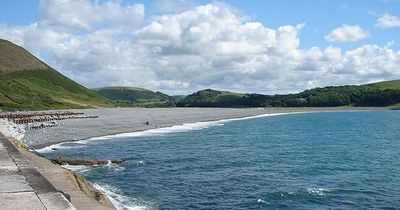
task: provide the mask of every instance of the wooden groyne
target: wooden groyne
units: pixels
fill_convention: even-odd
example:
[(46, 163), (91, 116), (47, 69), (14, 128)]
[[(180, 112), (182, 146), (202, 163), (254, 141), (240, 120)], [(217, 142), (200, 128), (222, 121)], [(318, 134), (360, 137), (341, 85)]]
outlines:
[(54, 163), (61, 165), (89, 165), (91, 166), (98, 165), (115, 164), (121, 164), (125, 161), (122, 159), (104, 160), (90, 160), (76, 159), (65, 157), (57, 157), (59, 158), (50, 159), (48, 159)]
[(58, 121), (70, 119), (79, 119), (98, 118), (98, 116), (91, 115), (87, 115), (82, 112), (60, 111), (58, 112), (44, 112), (22, 113), (10, 113), (0, 114), (0, 119), (5, 119), (12, 122), (16, 124), (25, 124), (27, 129), (42, 129), (48, 127), (54, 127), (59, 125)]

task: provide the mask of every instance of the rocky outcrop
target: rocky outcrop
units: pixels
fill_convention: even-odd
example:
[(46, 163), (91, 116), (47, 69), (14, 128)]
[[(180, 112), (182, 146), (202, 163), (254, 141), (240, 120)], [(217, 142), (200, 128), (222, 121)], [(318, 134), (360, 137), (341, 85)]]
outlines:
[(124, 162), (124, 160), (120, 159), (115, 159), (110, 161), (108, 160), (88, 160), (74, 159), (66, 157), (59, 157), (55, 159), (50, 159), (51, 162), (62, 165), (87, 165), (91, 166), (96, 165), (105, 165), (111, 163), (116, 164), (120, 164)]

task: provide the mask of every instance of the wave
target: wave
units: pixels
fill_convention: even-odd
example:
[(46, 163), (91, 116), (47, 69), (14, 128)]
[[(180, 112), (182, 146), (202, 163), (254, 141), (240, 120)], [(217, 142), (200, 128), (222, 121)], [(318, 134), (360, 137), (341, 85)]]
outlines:
[[(187, 132), (204, 129), (217, 126), (223, 126), (225, 123), (235, 121), (275, 116), (303, 113), (304, 112), (290, 112), (288, 113), (275, 113), (258, 115), (246, 117), (225, 119), (221, 120), (200, 122), (190, 123), (184, 123), (180, 125), (176, 125), (167, 127), (158, 128), (141, 131), (123, 133), (90, 138), (89, 139), (60, 143), (52, 145), (36, 150), (37, 152), (42, 153), (47, 153), (59, 149), (63, 149), (78, 148), (90, 142), (102, 140), (106, 140), (122, 138), (142, 137), (147, 136), (161, 136), (166, 134)], [(79, 144), (77, 145), (67, 145), (67, 143), (71, 144)]]
[(108, 160), (108, 163), (105, 165), (103, 167), (110, 170), (117, 171), (121, 171), (125, 170), (125, 167), (121, 166), (118, 164), (112, 163), (111, 160)]
[(314, 187), (312, 188), (307, 188), (306, 191), (310, 194), (317, 195), (322, 196), (320, 195), (325, 195), (326, 192), (330, 192), (331, 190), (323, 188), (318, 188)]
[(104, 165), (95, 165), (91, 166), (83, 165), (71, 165), (67, 164), (65, 165), (61, 165), (61, 167), (62, 167), (75, 172), (84, 173), (90, 171), (92, 168), (97, 167), (102, 167), (108, 170), (118, 171), (122, 171), (126, 168), (117, 164), (112, 163), (111, 160), (108, 160), (108, 163)]
[(83, 173), (87, 172), (91, 170), (90, 166), (80, 165), (70, 165), (66, 164), (68, 165), (61, 165), (61, 167), (62, 167), (69, 170), (76, 172)]
[(35, 149), (36, 152), (41, 153), (48, 153), (54, 151), (54, 150), (69, 149), (81, 148), (85, 146), (85, 142), (72, 141), (70, 142), (64, 142), (55, 144), (39, 149)]
[(189, 123), (184, 123), (180, 125), (174, 125), (174, 126), (151, 129), (143, 131), (130, 132), (111, 135), (106, 135), (106, 136), (90, 138), (85, 140), (80, 140), (76, 142), (83, 143), (87, 143), (88, 141), (105, 140), (119, 138), (137, 137), (150, 136), (160, 136), (165, 134), (187, 132), (196, 130), (200, 130), (212, 127), (219, 126), (223, 126), (225, 123), (235, 121), (266, 117), (292, 114), (296, 114), (301, 112), (293, 112), (289, 113), (281, 113), (265, 114), (246, 117), (238, 118), (225, 119), (221, 120)]
[(204, 129), (216, 126), (222, 126), (223, 124), (217, 121), (212, 121), (208, 122), (185, 123), (181, 125), (174, 125), (174, 126), (151, 129), (143, 131), (131, 132), (127, 133), (123, 133), (112, 135), (110, 135), (99, 137), (90, 138), (85, 140), (80, 140), (77, 142), (82, 143), (86, 143), (90, 141), (102, 140), (106, 140), (118, 138), (142, 137), (145, 136), (161, 136), (165, 134), (174, 133), (178, 133)]
[(100, 186), (99, 184), (95, 183), (92, 185), (98, 190), (105, 194), (116, 208), (119, 210), (142, 210), (151, 209), (150, 207), (145, 204), (140, 204), (142, 203), (137, 200), (123, 195), (119, 192), (119, 190), (108, 185), (104, 185)]

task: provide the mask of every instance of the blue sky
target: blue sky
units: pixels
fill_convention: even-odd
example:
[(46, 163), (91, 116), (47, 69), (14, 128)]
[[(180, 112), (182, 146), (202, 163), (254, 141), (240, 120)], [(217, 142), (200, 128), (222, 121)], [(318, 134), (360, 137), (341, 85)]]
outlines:
[[(23, 46), (68, 76), (87, 86), (122, 85), (142, 86), (174, 93), (183, 93), (207, 87), (237, 91), (271, 93), (280, 92), (293, 92), (312, 87), (328, 85), (353, 84), (397, 78), (399, 74), (400, 0), (304, 0), (300, 1), (286, 0), (273, 1), (259, 0), (246, 1), (242, 0), (211, 1), (169, 0), (84, 1), (80, 0), (56, 1), (41, 0), (43, 1), (1, 0), (0, 5), (0, 38), (6, 38)], [(198, 27), (208, 25), (209, 33), (197, 37), (200, 39), (212, 32), (216, 33), (200, 45), (209, 46), (208, 52), (200, 52), (197, 44), (192, 41), (187, 42), (190, 29), (187, 24)], [(104, 57), (116, 51), (123, 53), (116, 60), (126, 56), (124, 60), (106, 63)], [(89, 40), (94, 47), (105, 46), (95, 57), (87, 47), (75, 43), (87, 43)], [(97, 14), (96, 19), (78, 12), (84, 8)], [(257, 33), (252, 29), (247, 28), (246, 23), (259, 23), (262, 27), (257, 29)], [(274, 39), (255, 37), (266, 30), (270, 31), (264, 35), (273, 34)], [(201, 72), (199, 78), (187, 78), (179, 75), (188, 75), (196, 71)], [(99, 74), (104, 76), (93, 79), (87, 75), (100, 68)], [(223, 30), (223, 21), (234, 21), (234, 26)], [(111, 76), (107, 73), (111, 69), (121, 72), (121, 77)], [(150, 82), (145, 83), (132, 76), (135, 72)], [(147, 62), (147, 55), (157, 60), (161, 66), (152, 65), (156, 62)], [(192, 15), (189, 23), (182, 17), (186, 13)], [(49, 36), (48, 40), (34, 41), (34, 38)], [(286, 49), (285, 54), (273, 54), (280, 49)], [(68, 50), (75, 52), (80, 55), (67, 54)], [(280, 33), (287, 38), (278, 39)], [(181, 63), (186, 59), (190, 59), (190, 63)], [(283, 30), (284, 25), (292, 27)], [(204, 69), (194, 69), (200, 65)], [(96, 66), (100, 61), (103, 67)], [(284, 65), (285, 61), (293, 66)], [(208, 12), (203, 13), (207, 5)], [(114, 15), (113, 11), (123, 15)], [(161, 26), (167, 29), (159, 31)], [(173, 54), (164, 54), (173, 50)], [(132, 48), (126, 50), (127, 44)], [(59, 46), (66, 47), (62, 51)], [(122, 62), (128, 65), (116, 64)], [(218, 11), (226, 12), (221, 15)], [(186, 88), (186, 92), (179, 88)], [(88, 62), (91, 58), (93, 63)]]
[[(343, 24), (357, 24), (368, 30), (372, 35), (366, 39), (358, 42), (342, 43), (334, 44), (346, 49), (354, 48), (363, 44), (374, 44), (383, 45), (392, 40), (399, 41), (400, 33), (400, 28), (396, 28), (383, 31), (374, 27), (377, 17), (382, 14), (387, 13), (400, 16), (400, 0), (324, 0), (320, 1), (316, 0), (303, 0), (299, 1), (287, 0), (226, 0), (225, 2), (249, 16), (253, 20), (259, 21), (269, 27), (274, 28), (288, 24), (296, 24), (305, 22), (306, 26), (302, 31), (300, 35), (302, 40), (301, 47), (308, 48), (314, 46), (326, 47), (333, 44), (324, 40), (324, 36), (331, 30)], [(0, 23), (10, 25), (27, 25), (39, 16), (38, 7), (38, 1), (34, 0), (2, 0), (0, 3)], [(158, 12), (156, 7), (157, 1), (151, 0), (125, 0), (124, 3), (143, 3), (146, 7), (146, 12), (147, 16), (155, 15)], [(202, 1), (196, 0), (192, 4), (206, 4), (214, 1)], [(400, 44), (398, 43), (393, 46), (399, 49)]]

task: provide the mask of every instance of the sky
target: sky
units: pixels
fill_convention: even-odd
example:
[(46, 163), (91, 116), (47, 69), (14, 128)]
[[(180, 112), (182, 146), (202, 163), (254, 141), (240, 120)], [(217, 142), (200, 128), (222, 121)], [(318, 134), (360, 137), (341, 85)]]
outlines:
[(203, 89), (209, 88), (240, 92), (271, 94), (300, 92), (305, 89), (334, 85), (359, 84), (387, 80), (400, 79), (400, 0), (304, 0), (300, 1), (286, 0), (236, 0), (216, 1), (194, 0), (3, 0), (0, 3), (0, 38), (9, 40), (27, 49), (35, 55), (65, 75), (89, 88), (109, 86), (133, 86), (162, 91), (169, 94), (188, 94)]

